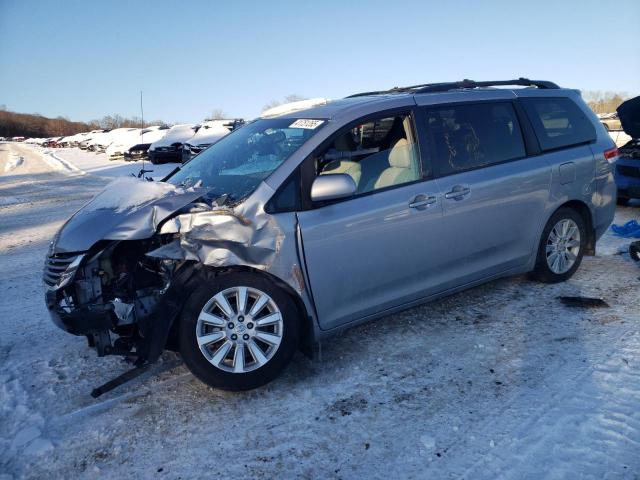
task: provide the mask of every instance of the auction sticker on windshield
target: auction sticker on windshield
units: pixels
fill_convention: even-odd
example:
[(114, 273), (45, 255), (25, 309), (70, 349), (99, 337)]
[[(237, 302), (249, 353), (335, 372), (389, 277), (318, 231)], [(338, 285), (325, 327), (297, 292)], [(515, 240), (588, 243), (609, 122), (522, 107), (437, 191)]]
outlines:
[(323, 123), (324, 123), (324, 120), (304, 119), (298, 119), (289, 126), (289, 128), (315, 129)]

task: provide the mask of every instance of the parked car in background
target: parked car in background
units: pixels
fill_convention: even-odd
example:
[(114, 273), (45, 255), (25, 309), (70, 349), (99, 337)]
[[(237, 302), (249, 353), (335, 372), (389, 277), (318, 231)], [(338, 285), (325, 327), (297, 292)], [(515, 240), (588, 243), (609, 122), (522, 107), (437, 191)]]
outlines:
[(152, 143), (148, 151), (149, 159), (153, 164), (157, 164), (174, 162), (178, 163), (182, 162), (183, 151), (182, 151), (184, 143), (188, 141), (194, 136), (200, 127), (200, 124), (179, 124), (171, 127), (164, 137)]
[(618, 108), (617, 111), (624, 132), (632, 138), (627, 143), (619, 148), (619, 157), (617, 162), (615, 176), (618, 192), (618, 203), (622, 205), (628, 204), (631, 199), (640, 198), (640, 96), (624, 101)]
[(619, 118), (617, 113), (608, 113), (604, 114), (597, 115), (603, 125), (607, 131), (617, 131), (622, 130), (621, 122)]
[[(188, 368), (205, 383), (218, 388), (240, 390), (258, 387), (277, 377), (299, 347), (305, 350), (343, 329), (501, 277), (528, 272), (540, 282), (564, 282), (576, 272), (585, 254), (595, 254), (595, 244), (614, 218), (616, 188), (612, 174), (618, 149), (577, 91), (523, 78), (509, 81), (438, 83), (359, 94), (322, 105), (253, 121), (222, 138), (159, 183), (125, 179), (104, 191), (73, 216), (55, 236), (45, 265), (46, 303), (55, 324), (73, 334), (86, 335), (98, 354), (137, 355), (139, 366), (157, 360), (164, 348), (178, 348)], [(484, 88), (515, 85), (526, 88)]]
[(124, 161), (133, 161), (144, 160), (148, 159), (148, 151), (151, 143), (146, 143), (144, 144), (139, 144), (135, 145), (130, 148), (124, 154)]
[(216, 120), (206, 121), (202, 123), (197, 131), (189, 140), (184, 143), (182, 161), (186, 162), (199, 153), (231, 132), (244, 124), (244, 119), (228, 119), (226, 120)]
[(65, 137), (51, 137), (53, 138), (48, 138), (44, 143), (43, 141), (42, 146), (48, 148), (56, 148), (60, 146), (58, 142), (62, 140)]
[(99, 153), (104, 153), (106, 150), (113, 142), (118, 140), (122, 135), (126, 135), (135, 128), (118, 128), (93, 135), (87, 145), (87, 150)]
[(110, 160), (122, 159), (124, 157), (124, 153), (134, 146), (140, 144), (145, 144), (149, 145), (163, 137), (169, 129), (169, 126), (150, 126), (143, 129), (130, 129), (117, 137), (113, 141), (106, 150), (106, 153)]

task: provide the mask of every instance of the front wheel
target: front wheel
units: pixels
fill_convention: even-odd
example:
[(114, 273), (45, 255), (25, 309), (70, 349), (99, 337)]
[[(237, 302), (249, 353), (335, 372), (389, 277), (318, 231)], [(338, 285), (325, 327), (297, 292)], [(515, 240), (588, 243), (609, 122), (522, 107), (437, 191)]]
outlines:
[(583, 257), (587, 238), (584, 220), (579, 213), (570, 208), (561, 208), (551, 216), (543, 232), (538, 249), (536, 264), (531, 276), (536, 280), (548, 283), (557, 283), (569, 279), (579, 267)]
[(179, 328), (181, 354), (188, 368), (202, 381), (213, 387), (232, 391), (253, 389), (263, 385), (276, 378), (290, 361), (298, 345), (299, 337), (299, 324), (296, 307), (289, 295), (264, 277), (244, 272), (234, 272), (207, 279), (190, 297), (184, 308)]

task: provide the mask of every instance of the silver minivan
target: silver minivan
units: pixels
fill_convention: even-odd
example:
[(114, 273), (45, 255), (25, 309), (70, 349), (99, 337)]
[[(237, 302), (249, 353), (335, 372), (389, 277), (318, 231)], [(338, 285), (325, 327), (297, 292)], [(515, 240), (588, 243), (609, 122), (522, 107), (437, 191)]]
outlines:
[(74, 215), (55, 236), (45, 265), (46, 303), (55, 323), (70, 333), (85, 336), (100, 356), (114, 354), (134, 357), (139, 367), (157, 360), (164, 349), (178, 350), (191, 371), (210, 386), (232, 390), (252, 389), (275, 379), (298, 349), (313, 355), (318, 344), (340, 330), (504, 276), (528, 272), (541, 282), (562, 282), (573, 275), (585, 254), (594, 254), (596, 241), (606, 230), (614, 217), (616, 197), (612, 168), (618, 153), (612, 140), (576, 90), (563, 89), (550, 82), (523, 80), (439, 83), (360, 94), (246, 124), (173, 171), (161, 183), (119, 178)]

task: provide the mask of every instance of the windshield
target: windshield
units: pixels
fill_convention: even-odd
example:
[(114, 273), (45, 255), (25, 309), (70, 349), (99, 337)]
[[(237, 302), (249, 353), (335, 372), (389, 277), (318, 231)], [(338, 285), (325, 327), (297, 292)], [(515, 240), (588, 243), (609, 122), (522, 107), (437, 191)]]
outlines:
[(239, 201), (253, 192), (260, 182), (268, 176), (321, 128), (326, 122), (322, 120), (289, 119), (261, 119), (241, 127), (209, 147), (183, 166), (165, 181), (185, 187), (198, 186), (213, 188), (212, 194), (216, 196), (228, 195), (229, 201)]

